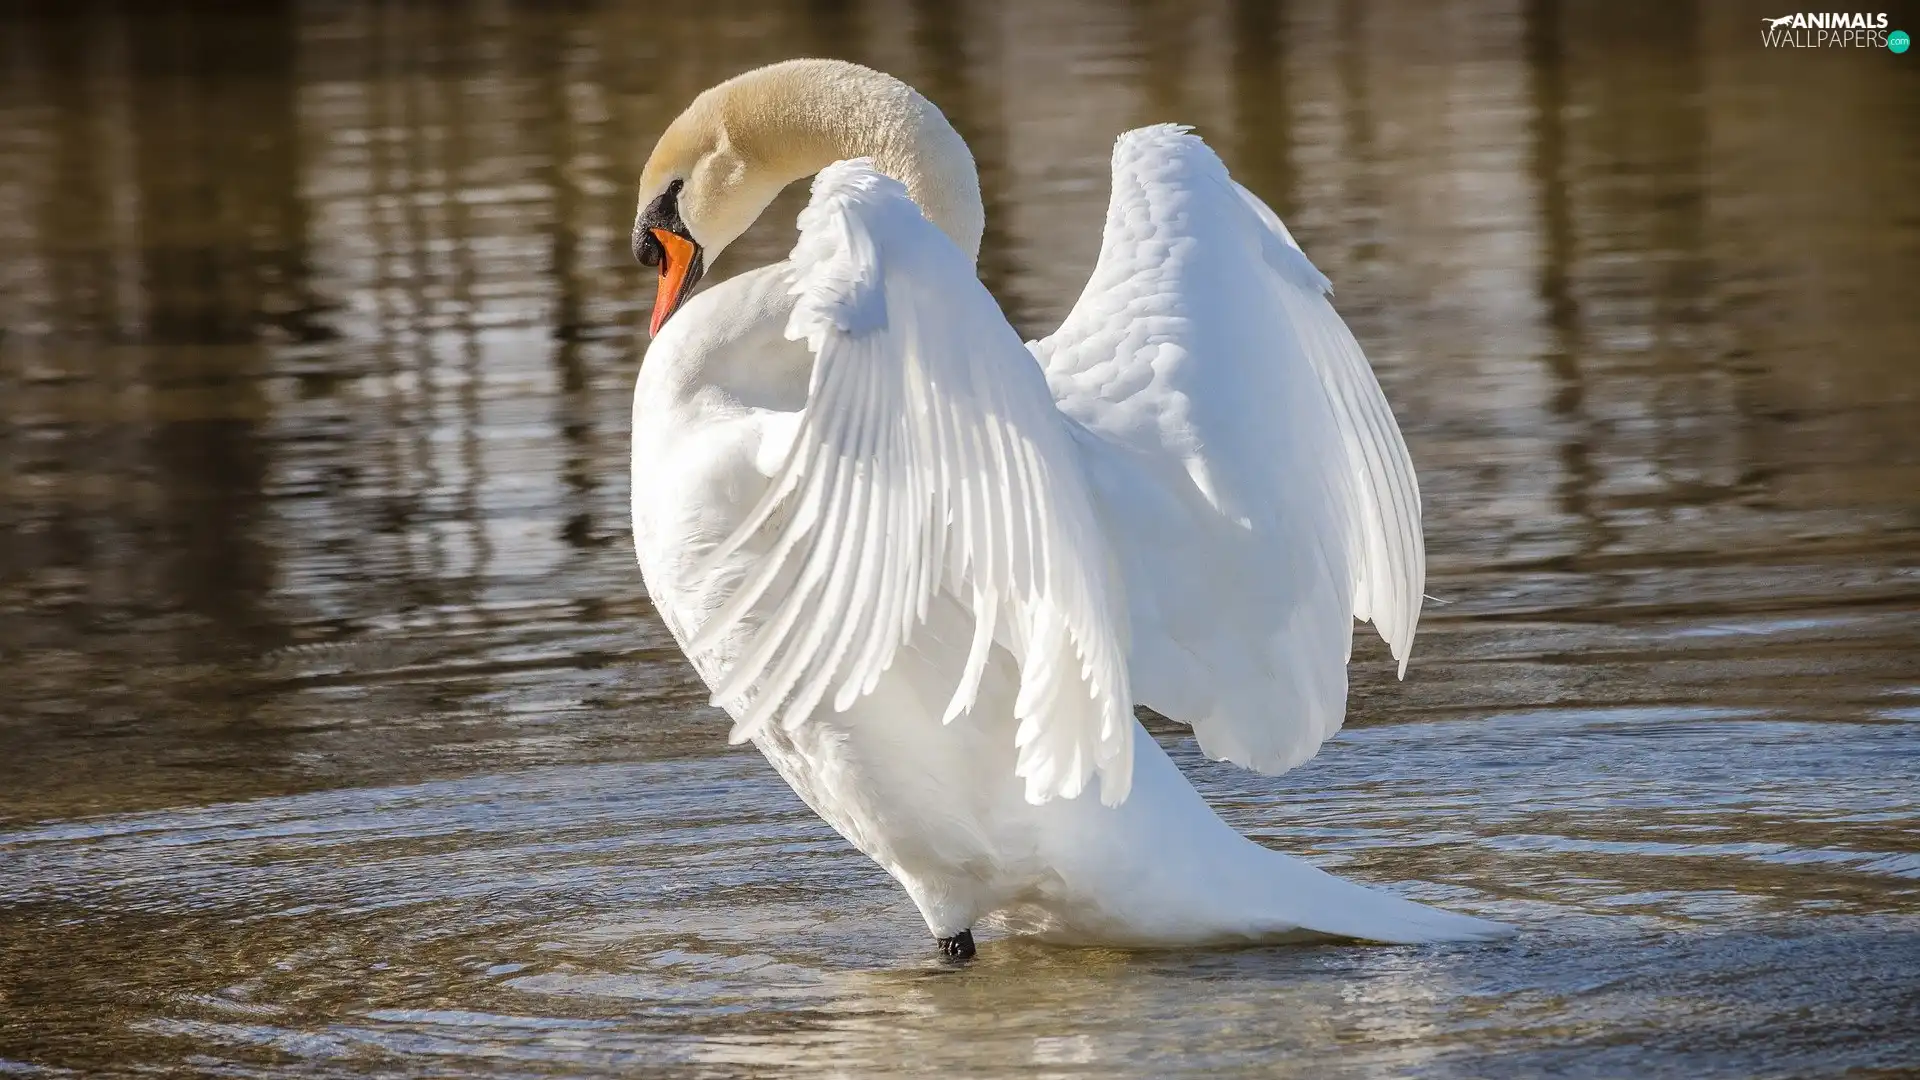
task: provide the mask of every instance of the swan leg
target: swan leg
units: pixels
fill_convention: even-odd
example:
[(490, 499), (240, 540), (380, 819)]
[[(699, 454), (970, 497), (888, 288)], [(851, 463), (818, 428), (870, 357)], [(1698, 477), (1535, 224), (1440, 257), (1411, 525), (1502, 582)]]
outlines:
[(977, 952), (971, 929), (966, 929), (953, 936), (936, 938), (936, 943), (944, 957), (956, 959), (972, 959)]

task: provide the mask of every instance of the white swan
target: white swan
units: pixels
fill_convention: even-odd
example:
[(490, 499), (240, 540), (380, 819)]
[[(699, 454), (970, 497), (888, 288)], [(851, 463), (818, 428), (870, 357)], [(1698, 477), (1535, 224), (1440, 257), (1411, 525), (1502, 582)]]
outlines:
[[(1325, 297), (1328, 285), (1267, 206), (1235, 183), (1201, 140), (1172, 125), (1138, 129), (1119, 138), (1103, 245), (1089, 286), (1056, 334), (1024, 346), (974, 272), (984, 219), (971, 154), (938, 109), (901, 81), (850, 63), (802, 59), (752, 71), (704, 92), (666, 131), (644, 168), (634, 253), (659, 271), (659, 294), (634, 402), (633, 522), (638, 559), (656, 608), (734, 723), (732, 740), (752, 740), (812, 809), (902, 883), (947, 954), (972, 956), (977, 923), (1074, 942), (1168, 946), (1335, 937), (1406, 943), (1498, 937), (1509, 928), (1363, 888), (1245, 839), (1219, 820), (1132, 715), (1136, 701), (1191, 725), (1207, 755), (1273, 774), (1307, 760), (1342, 723), (1353, 617), (1373, 620), (1404, 669), (1420, 607), (1425, 567), (1415, 475), (1394, 419), (1361, 351)], [(688, 296), (702, 271), (792, 181), (818, 173), (792, 258)]]

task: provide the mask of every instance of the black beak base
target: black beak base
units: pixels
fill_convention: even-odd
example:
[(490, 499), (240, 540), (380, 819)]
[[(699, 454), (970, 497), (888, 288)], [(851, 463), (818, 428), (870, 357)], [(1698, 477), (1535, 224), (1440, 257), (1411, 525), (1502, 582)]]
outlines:
[[(676, 179), (636, 216), (631, 239), (634, 258), (643, 266), (659, 268), (662, 292), (656, 300), (656, 308), (666, 313), (656, 318), (652, 327), (655, 333), (667, 315), (678, 309), (697, 285), (704, 273), (704, 254), (682, 218), (678, 203), (684, 181)], [(659, 234), (665, 232), (670, 241), (664, 244)], [(685, 243), (672, 243), (673, 238)]]

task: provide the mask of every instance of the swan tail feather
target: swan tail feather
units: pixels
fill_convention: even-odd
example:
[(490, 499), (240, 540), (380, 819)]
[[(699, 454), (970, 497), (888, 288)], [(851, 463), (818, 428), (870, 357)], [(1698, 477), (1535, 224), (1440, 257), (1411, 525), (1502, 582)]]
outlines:
[(1263, 847), (1263, 857), (1254, 858), (1265, 888), (1243, 891), (1254, 910), (1247, 915), (1254, 924), (1268, 923), (1277, 929), (1289, 926), (1329, 937), (1389, 944), (1420, 944), (1498, 940), (1513, 936), (1517, 930), (1506, 924), (1441, 909), (1333, 875), (1307, 862)]

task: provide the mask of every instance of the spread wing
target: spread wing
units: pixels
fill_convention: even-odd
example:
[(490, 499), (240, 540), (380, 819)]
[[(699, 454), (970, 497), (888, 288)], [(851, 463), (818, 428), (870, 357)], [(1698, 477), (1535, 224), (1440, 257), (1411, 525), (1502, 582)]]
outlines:
[(1136, 700), (1194, 727), (1203, 751), (1263, 772), (1280, 772), (1312, 756), (1343, 722), (1353, 617), (1373, 621), (1404, 672), (1421, 606), (1424, 572), (1419, 491), (1405, 444), (1367, 360), (1327, 298), (1329, 286), (1269, 208), (1231, 180), (1217, 156), (1185, 129), (1169, 125), (1130, 131), (1115, 146), (1113, 190), (1097, 267), (1081, 298), (1056, 334), (1034, 344), (1061, 410), (1081, 424), (1078, 443), (1123, 580), (1131, 630), (1129, 663)]
[(901, 717), (901, 723), (965, 721), (991, 652), (1004, 647), (1020, 664), (1016, 768), (1032, 801), (1076, 796), (1096, 773), (1109, 805), (1124, 799), (1131, 779), (1133, 720), (1123, 644), (1124, 614), (1069, 424), (1058, 412), (1041, 371), (957, 247), (923, 217), (900, 185), (860, 161), (839, 163), (818, 175), (793, 256), (797, 301), (786, 332), (815, 353), (808, 403), (791, 448), (757, 509), (706, 560), (712, 570), (763, 529), (774, 539), (733, 595), (688, 644), (692, 654), (714, 648), (738, 626), (749, 627), (747, 642), (713, 697), (736, 718), (736, 741), (770, 724), (799, 725), (827, 704), (842, 711), (871, 689), (926, 617), (930, 600), (942, 591), (969, 607), (977, 625), (970, 646), (941, 658), (956, 676), (945, 717)]

